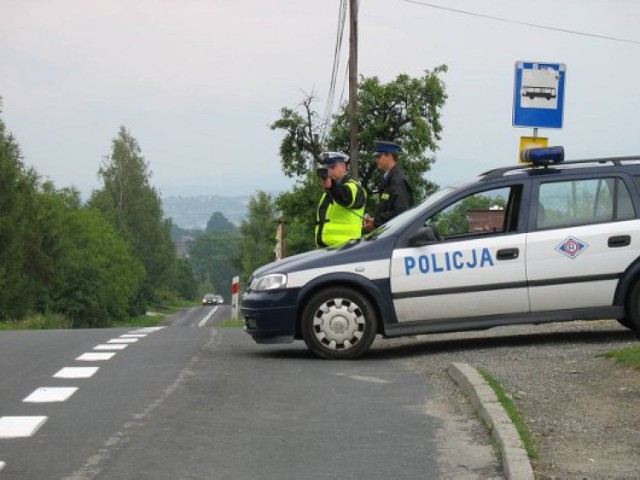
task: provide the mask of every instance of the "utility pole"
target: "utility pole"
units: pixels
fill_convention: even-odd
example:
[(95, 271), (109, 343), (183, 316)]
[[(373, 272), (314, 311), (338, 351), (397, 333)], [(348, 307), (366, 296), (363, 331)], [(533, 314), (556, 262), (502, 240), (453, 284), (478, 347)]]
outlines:
[(351, 175), (354, 180), (359, 180), (359, 150), (358, 135), (357, 112), (357, 85), (358, 81), (357, 62), (357, 51), (358, 53), (357, 37), (358, 0), (350, 0), (350, 35), (349, 74), (349, 111), (350, 139), (350, 153)]

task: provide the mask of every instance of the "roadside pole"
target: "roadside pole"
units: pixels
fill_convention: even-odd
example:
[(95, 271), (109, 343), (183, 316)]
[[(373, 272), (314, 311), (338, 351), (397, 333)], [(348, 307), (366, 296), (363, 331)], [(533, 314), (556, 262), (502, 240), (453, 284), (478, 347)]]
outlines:
[(232, 280), (231, 299), (231, 320), (238, 320), (239, 316), (239, 277), (235, 276)]

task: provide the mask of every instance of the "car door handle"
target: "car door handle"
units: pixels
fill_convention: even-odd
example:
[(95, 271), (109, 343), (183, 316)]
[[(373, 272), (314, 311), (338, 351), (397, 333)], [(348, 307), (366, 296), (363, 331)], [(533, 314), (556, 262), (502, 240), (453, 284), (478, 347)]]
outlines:
[(608, 247), (612, 248), (623, 247), (630, 245), (631, 241), (631, 239), (630, 235), (620, 235), (622, 236), (617, 236), (609, 237), (608, 240)]
[(518, 258), (519, 254), (519, 249), (517, 248), (510, 248), (506, 249), (502, 249), (497, 251), (497, 260), (507, 260), (514, 259)]

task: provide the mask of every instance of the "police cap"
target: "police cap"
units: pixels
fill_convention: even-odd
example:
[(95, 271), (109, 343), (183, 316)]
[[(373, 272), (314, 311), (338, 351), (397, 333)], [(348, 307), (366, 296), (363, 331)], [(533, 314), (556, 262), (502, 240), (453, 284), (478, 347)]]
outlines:
[(327, 166), (334, 164), (338, 162), (342, 162), (349, 163), (349, 157), (345, 154), (338, 152), (324, 152), (320, 154), (320, 164)]
[(375, 154), (389, 153), (393, 154), (393, 153), (397, 154), (400, 150), (400, 146), (396, 143), (387, 141), (377, 140), (375, 143)]

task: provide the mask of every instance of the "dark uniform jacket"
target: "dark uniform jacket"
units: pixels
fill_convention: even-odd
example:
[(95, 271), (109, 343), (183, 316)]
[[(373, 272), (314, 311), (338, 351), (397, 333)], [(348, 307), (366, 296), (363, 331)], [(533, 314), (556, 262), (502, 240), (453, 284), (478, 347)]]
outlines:
[(404, 172), (396, 164), (387, 174), (380, 186), (380, 201), (374, 217), (374, 225), (376, 228), (413, 206), (414, 201), (412, 189)]

